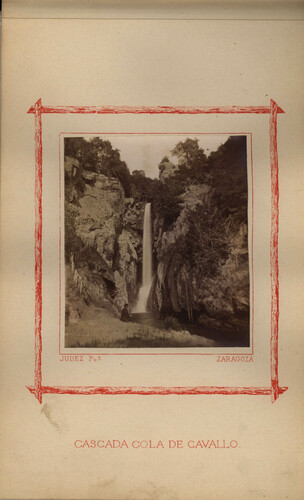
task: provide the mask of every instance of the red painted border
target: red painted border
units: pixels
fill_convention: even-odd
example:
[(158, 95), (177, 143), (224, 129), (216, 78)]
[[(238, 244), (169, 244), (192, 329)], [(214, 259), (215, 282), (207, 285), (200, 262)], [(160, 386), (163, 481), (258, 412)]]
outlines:
[[(220, 394), (225, 395), (237, 395), (241, 394), (252, 395), (270, 395), (272, 391), (272, 387), (226, 387), (212, 386), (178, 387), (165, 387), (161, 386), (151, 387), (137, 387), (131, 386), (127, 387), (121, 386), (115, 387), (77, 386), (44, 386), (41, 391), (45, 394), (61, 394), (84, 395), (94, 395), (98, 394), (109, 395), (176, 395), (204, 395), (211, 394), (216, 395)], [(35, 394), (35, 388), (31, 386), (26, 386), (32, 394)], [(279, 394), (283, 393), (289, 388), (285, 387), (281, 387), (279, 390)]]
[(42, 367), (41, 363), (42, 347), (41, 325), (42, 323), (42, 131), (41, 108), (41, 99), (39, 99), (35, 105), (35, 162), (36, 166), (35, 171), (35, 395), (39, 402), (42, 403), (42, 394), (41, 390), (42, 376)]
[[(278, 255), (279, 205), (278, 163), (277, 142), (277, 113), (285, 113), (272, 99), (269, 106), (251, 106), (197, 107), (145, 107), (111, 106), (107, 107), (83, 106), (62, 106), (56, 107), (42, 106), (40, 98), (27, 112), (35, 115), (35, 373), (35, 382), (34, 387), (27, 387), (42, 404), (42, 394), (48, 393), (59, 394), (128, 394), (159, 395), (180, 394), (184, 395), (199, 394), (232, 394), (271, 395), (273, 403), (287, 388), (280, 388), (278, 381), (278, 332), (279, 310), (279, 278)], [(41, 330), (42, 318), (42, 122), (41, 117), (42, 113), (62, 114), (67, 113), (90, 114), (122, 114), (126, 113), (141, 114), (220, 114), (236, 114), (241, 113), (270, 114), (269, 128), (270, 142), (271, 192), (271, 230), (270, 253), (271, 279), (271, 338), (270, 343), (271, 387), (129, 387), (58, 387), (42, 386), (42, 367), (41, 363), (42, 349), (42, 334)]]
[(70, 132), (61, 132), (59, 135), (59, 355), (76, 355), (89, 356), (93, 354), (92, 349), (88, 352), (81, 352), (77, 351), (69, 352), (66, 350), (61, 353), (61, 320), (62, 316), (61, 307), (62, 296), (61, 255), (62, 225), (61, 227), (62, 215), (62, 194), (61, 153), (61, 136), (66, 136), (75, 135), (83, 137), (85, 135), (94, 136), (125, 135), (180, 135), (191, 136), (204, 135), (225, 135), (229, 136), (234, 135), (238, 136), (243, 135), (250, 136), (251, 175), (252, 181), (251, 187), (252, 207), (251, 242), (251, 283), (252, 287), (251, 294), (251, 310), (252, 314), (250, 318), (250, 324), (252, 337), (250, 346), (243, 348), (246, 349), (251, 348), (250, 352), (227, 352), (229, 351), (212, 353), (206, 352), (200, 353), (192, 352), (182, 352), (181, 348), (177, 348), (181, 352), (168, 353), (152, 352), (138, 352), (134, 353), (114, 352), (97, 352), (96, 355), (109, 356), (177, 356), (181, 355), (186, 356), (216, 356), (220, 355), (243, 356), (254, 354), (253, 341), (254, 307), (254, 290), (253, 267), (253, 198), (253, 164), (252, 141), (252, 132), (219, 132), (215, 133), (199, 132), (180, 132), (176, 133), (168, 132), (163, 133), (155, 132), (134, 132), (130, 133), (116, 132)]
[[(54, 114), (65, 114), (69, 113), (84, 114), (245, 114), (249, 113), (258, 114), (269, 114), (271, 111), (271, 106), (221, 106), (217, 107), (213, 106), (193, 107), (175, 106), (159, 106), (149, 107), (141, 106), (137, 107), (127, 106), (57, 106), (53, 107), (49, 106), (41, 106), (41, 113)], [(32, 106), (28, 111), (28, 113), (35, 113), (35, 106)], [(285, 113), (281, 108), (277, 107), (277, 112), (280, 113)]]
[(279, 396), (278, 367), (278, 334), (279, 312), (279, 275), (278, 252), (279, 216), (279, 191), (278, 168), (277, 135), (277, 121), (278, 105), (271, 99), (271, 108), (269, 125), (270, 147), (271, 183), (271, 238), (270, 245), (271, 289), (271, 339), (270, 343), (271, 371), (272, 401), (274, 402)]

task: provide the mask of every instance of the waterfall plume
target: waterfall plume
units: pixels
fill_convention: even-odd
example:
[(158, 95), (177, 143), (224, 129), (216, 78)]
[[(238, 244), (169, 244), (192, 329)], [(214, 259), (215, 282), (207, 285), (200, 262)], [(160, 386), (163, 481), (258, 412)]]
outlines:
[(152, 284), (152, 238), (151, 215), (151, 203), (147, 203), (145, 207), (144, 215), (143, 234), (143, 251), (142, 274), (142, 284), (140, 288), (139, 293), (138, 300), (134, 310), (135, 313), (147, 312), (147, 305), (148, 299)]

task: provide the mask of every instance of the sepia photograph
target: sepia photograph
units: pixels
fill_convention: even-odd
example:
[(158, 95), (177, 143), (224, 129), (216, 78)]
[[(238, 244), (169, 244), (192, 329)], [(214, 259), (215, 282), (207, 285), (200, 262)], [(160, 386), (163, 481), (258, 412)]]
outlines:
[(247, 135), (202, 134), (131, 134), (71, 135), (63, 137), (64, 151), (64, 238), (65, 270), (65, 348), (215, 348), (250, 347), (250, 298), (248, 226), (248, 178), (247, 151), (250, 146)]
[(1, 440), (0, 500), (297, 500), (304, 499), (303, 467), (304, 461), (303, 405), (304, 243), (303, 221), (304, 197), (304, 100), (304, 0), (247, 1), (127, 0), (5, 0), (2, 13), (1, 242)]

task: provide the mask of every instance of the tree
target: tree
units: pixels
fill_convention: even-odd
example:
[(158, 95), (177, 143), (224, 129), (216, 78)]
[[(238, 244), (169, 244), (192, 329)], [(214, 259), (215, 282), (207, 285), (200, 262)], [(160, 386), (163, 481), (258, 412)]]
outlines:
[(175, 221), (178, 216), (180, 212), (180, 195), (183, 191), (182, 186), (178, 183), (174, 182), (175, 176), (170, 176), (164, 183), (157, 179), (154, 179), (151, 184), (149, 191), (150, 197), (152, 204), (153, 209), (158, 216), (164, 220), (164, 231)]
[(199, 147), (198, 139), (192, 139), (188, 138), (184, 141), (178, 143), (172, 151), (172, 154), (178, 158), (179, 169), (178, 169), (180, 181), (186, 186), (192, 184), (200, 184), (206, 182), (206, 177), (209, 172), (209, 163), (203, 149)]
[(143, 170), (134, 170), (132, 173), (133, 176), (137, 178), (140, 177), (140, 178), (145, 177), (146, 177), (145, 171)]
[(203, 204), (198, 204), (194, 210), (188, 210), (185, 217), (187, 222), (188, 230), (186, 241), (186, 257), (191, 265), (201, 270), (205, 276), (211, 277), (215, 278), (218, 274), (221, 266), (225, 263), (229, 255), (230, 250), (229, 245), (229, 237), (231, 222), (229, 219), (223, 217), (216, 205), (214, 198), (208, 197)]
[(226, 215), (235, 214), (241, 222), (247, 222), (247, 206), (248, 200), (247, 189), (247, 153), (246, 136), (230, 136), (229, 139), (214, 152), (209, 157), (210, 164), (211, 184), (214, 190), (214, 196), (216, 197), (218, 206)]
[(193, 162), (197, 156), (199, 152), (200, 148), (199, 149), (198, 139), (193, 139), (188, 138), (182, 142), (182, 141), (177, 144), (172, 151), (171, 150), (172, 155), (176, 156), (180, 165), (185, 165), (189, 167)]
[(69, 156), (78, 160), (81, 170), (87, 170), (103, 174), (108, 176), (117, 178), (121, 183), (124, 189), (126, 196), (130, 196), (131, 185), (130, 174), (129, 170), (125, 162), (121, 160), (119, 150), (113, 148), (110, 141), (95, 137), (88, 141), (83, 138), (74, 137), (76, 138), (65, 138), (65, 156)]
[(183, 165), (189, 168), (194, 166), (198, 166), (206, 163), (207, 159), (203, 149), (199, 145), (199, 141), (196, 137), (196, 139), (187, 138), (186, 140), (178, 143), (172, 151), (171, 153), (178, 158), (179, 165)]

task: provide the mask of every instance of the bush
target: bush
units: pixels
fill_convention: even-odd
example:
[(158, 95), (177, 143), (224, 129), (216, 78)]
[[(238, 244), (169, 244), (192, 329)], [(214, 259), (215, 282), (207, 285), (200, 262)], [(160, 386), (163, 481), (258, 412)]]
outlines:
[(75, 223), (75, 218), (77, 214), (77, 207), (75, 207), (71, 204), (66, 202), (65, 205), (65, 257), (67, 262), (69, 261), (70, 253), (79, 251), (82, 247), (82, 243), (76, 234)]
[(168, 330), (182, 331), (182, 328), (178, 320), (173, 316), (166, 316), (164, 320), (165, 329)]

